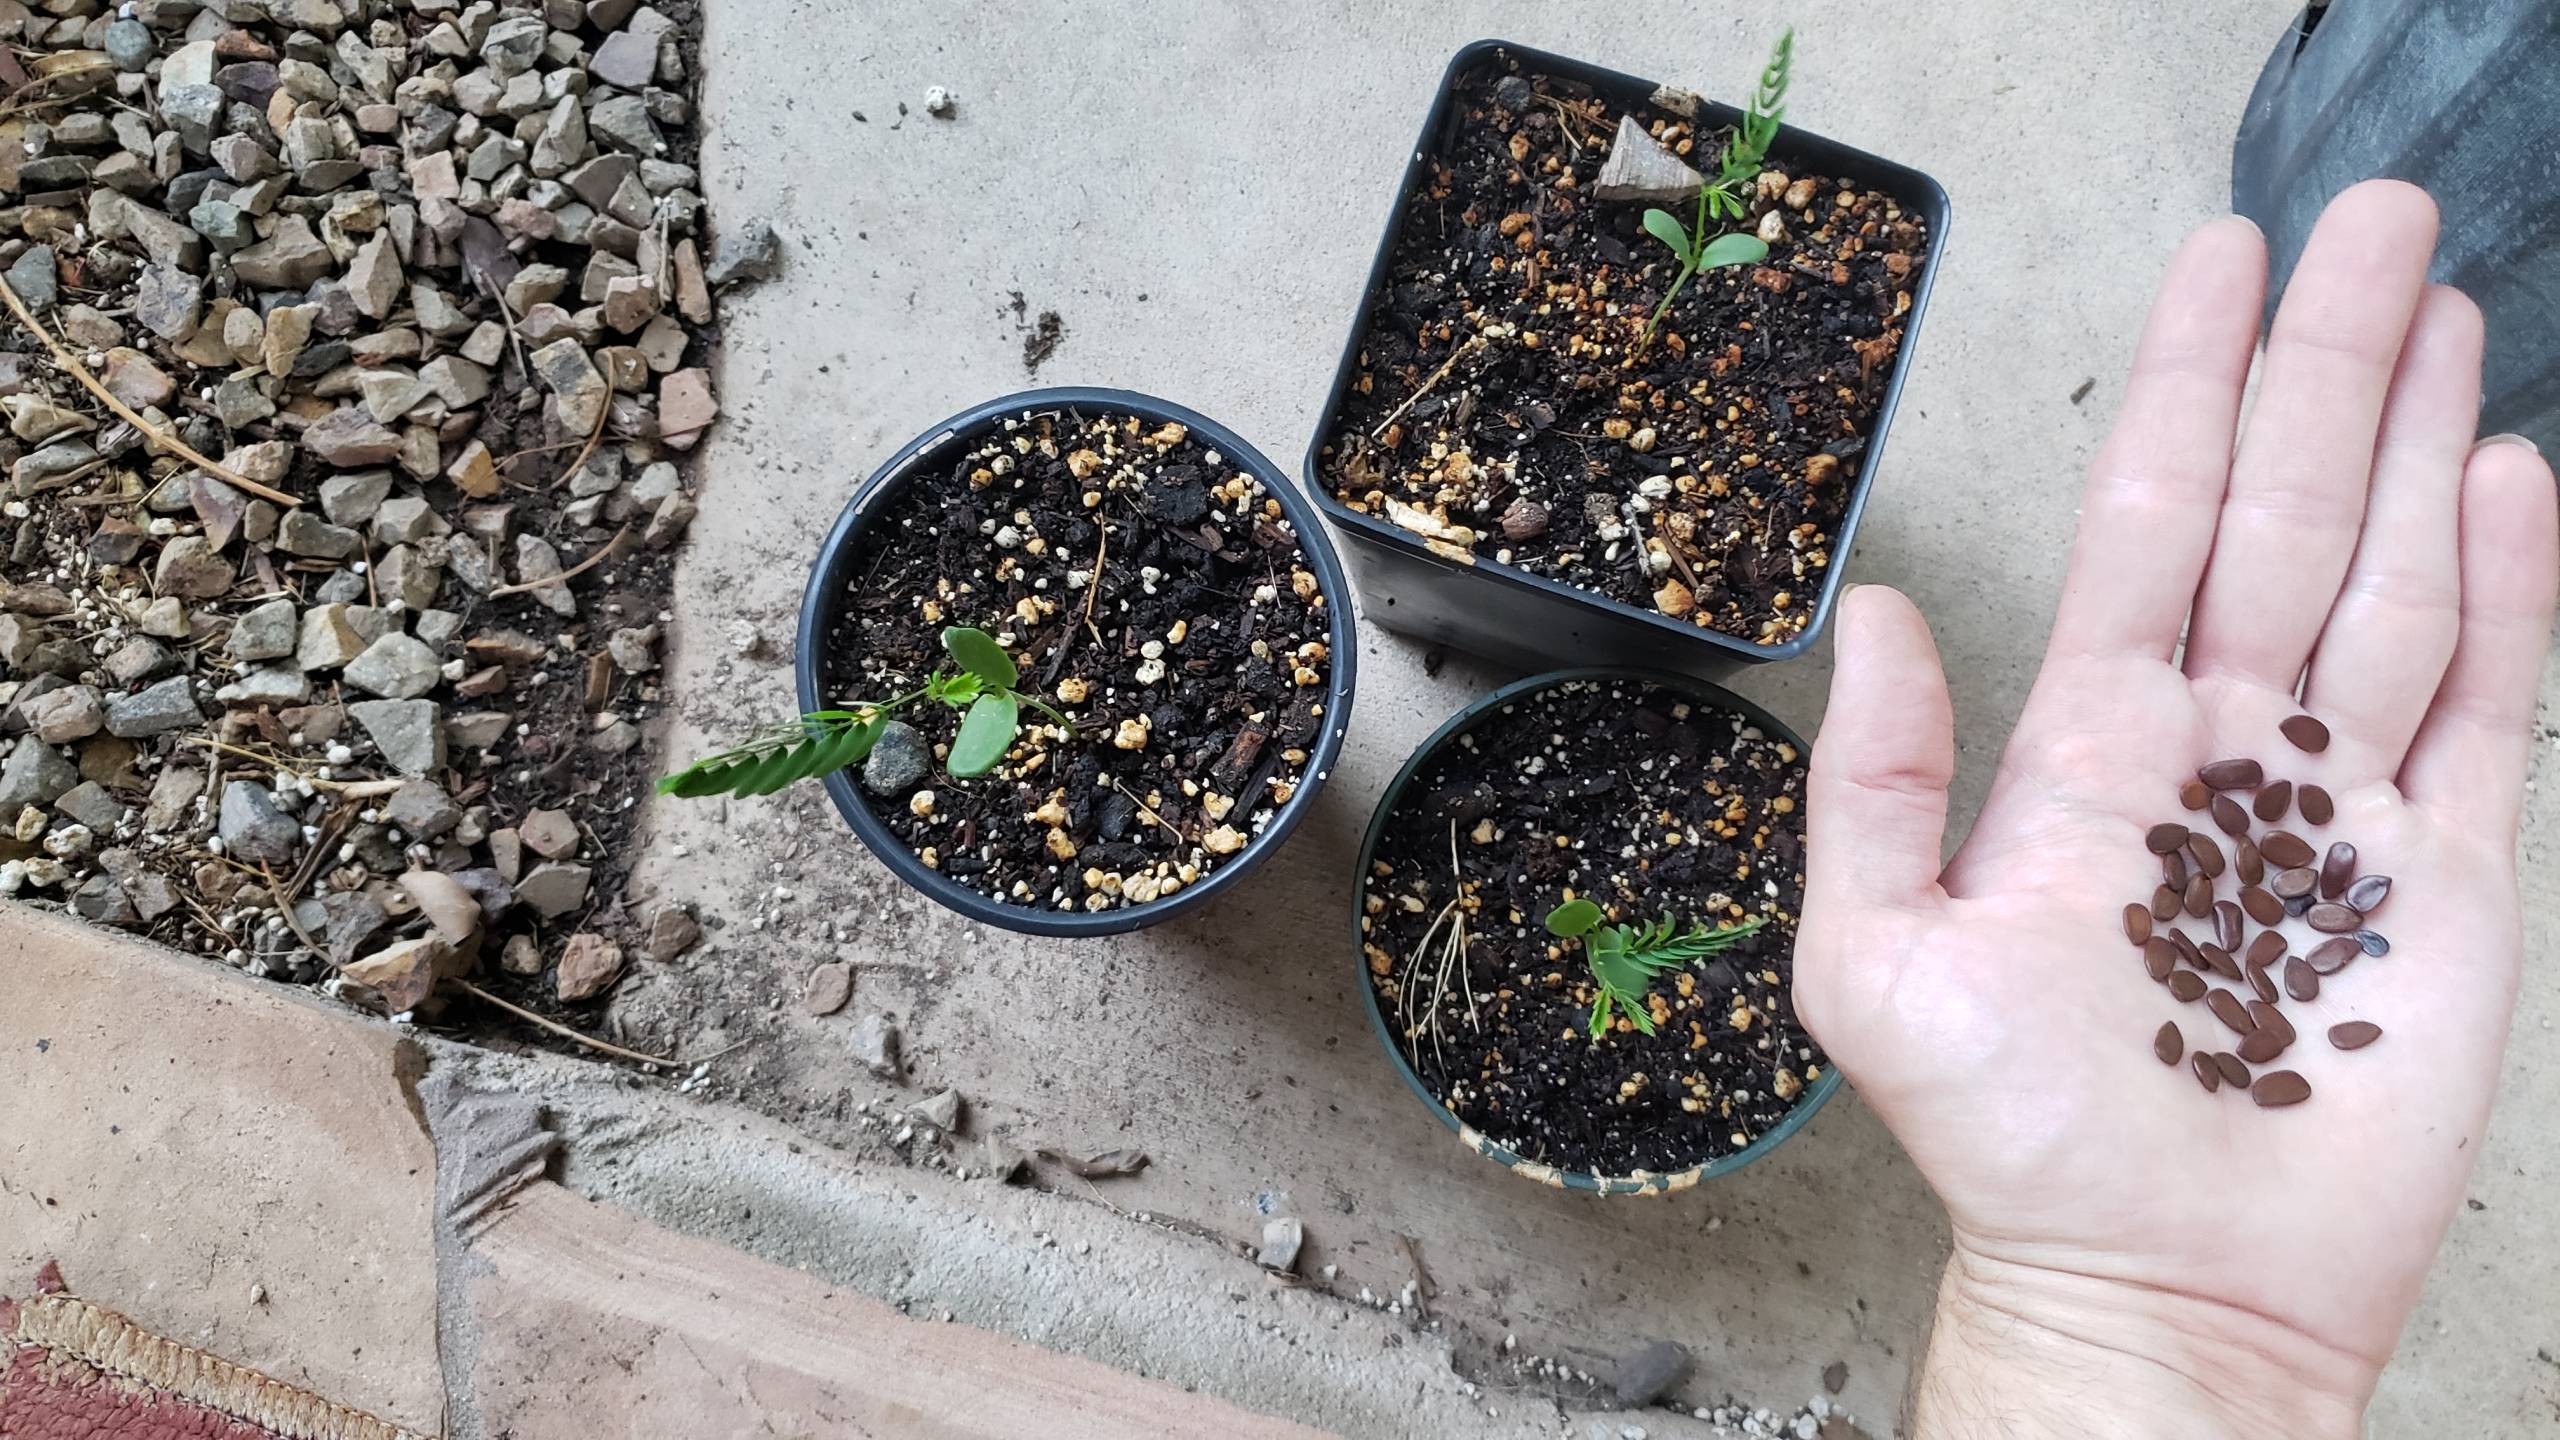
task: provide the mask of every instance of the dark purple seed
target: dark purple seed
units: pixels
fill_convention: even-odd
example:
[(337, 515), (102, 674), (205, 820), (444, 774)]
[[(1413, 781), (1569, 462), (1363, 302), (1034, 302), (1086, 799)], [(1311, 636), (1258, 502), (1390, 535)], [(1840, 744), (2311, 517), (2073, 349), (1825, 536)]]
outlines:
[(2167, 983), (2174, 998), (2182, 1003), (2192, 1003), (2204, 995), (2207, 989), (2206, 982), (2196, 972), (2189, 970), (2178, 970), (2171, 974)]
[(2286, 954), (2287, 941), (2281, 933), (2271, 929), (2263, 932), (2250, 943), (2246, 952), (2249, 962), (2260, 966), (2270, 965)]
[(2381, 1037), (2383, 1029), (2374, 1023), (2365, 1021), (2348, 1021), (2331, 1026), (2327, 1033), (2331, 1045), (2340, 1050), (2355, 1050), (2363, 1048)]
[(2178, 914), (2181, 904), (2180, 891), (2164, 884), (2155, 888), (2149, 907), (2150, 912), (2154, 919), (2160, 921), (2170, 920)]
[(2213, 894), (2213, 883), (2211, 877), (2197, 873), (2188, 880), (2183, 896), (2184, 909), (2190, 916), (2200, 919), (2208, 918), (2212, 914)]
[(2325, 900), (2337, 900), (2355, 877), (2358, 855), (2355, 846), (2348, 842), (2338, 841), (2330, 846), (2319, 866), (2319, 896)]
[(2208, 877), (2218, 878), (2225, 872), (2226, 863), (2222, 850), (2210, 837), (2197, 833), (2190, 836), (2186, 849), (2197, 870)]
[(2246, 1035), (2255, 1028), (2243, 1003), (2230, 991), (2215, 987), (2206, 995), (2206, 1004), (2218, 1019), (2237, 1034)]
[(2297, 714), (2281, 722), (2279, 726), (2280, 733), (2297, 748), (2307, 753), (2319, 753), (2326, 750), (2330, 740), (2329, 730), (2322, 721), (2306, 714)]
[(2285, 900), (2285, 909), (2288, 917), (2299, 918), (2304, 915), (2315, 902), (2314, 896), (2306, 894)]
[(2283, 985), (2286, 994), (2296, 1001), (2308, 1003), (2317, 999), (2320, 983), (2320, 976), (2301, 956), (2290, 956), (2285, 960), (2283, 972)]
[(2245, 977), (2252, 991), (2260, 1000), (2273, 1003), (2280, 992), (2267, 967), (2260, 965), (2246, 966)]
[(2143, 956), (2146, 973), (2154, 982), (2165, 982), (2175, 969), (2179, 957), (2176, 948), (2167, 941), (2155, 937), (2143, 946)]
[(2311, 865), (2317, 854), (2308, 843), (2290, 832), (2282, 830), (2271, 830), (2256, 842), (2266, 861), (2280, 869), (2292, 868)]
[(2304, 958), (2314, 972), (2323, 976), (2331, 975), (2341, 970), (2361, 955), (2362, 951), (2355, 941), (2341, 937), (2323, 941), (2311, 949)]
[(2324, 788), (2310, 783), (2299, 787), (2297, 798), (2298, 810), (2305, 822), (2316, 827), (2325, 827), (2334, 819), (2335, 807), (2332, 797)]
[(2382, 905), (2391, 891), (2392, 881), (2390, 877), (2376, 874), (2368, 874), (2360, 877), (2348, 885), (2341, 898), (2350, 906), (2362, 914), (2370, 914)]
[(2291, 781), (2278, 780), (2261, 788), (2254, 797), (2251, 809), (2258, 820), (2273, 823), (2283, 819), (2291, 803), (2294, 788)]
[(2270, 879), (2267, 887), (2278, 899), (2287, 900), (2311, 895), (2318, 883), (2317, 872), (2307, 867), (2296, 867), (2277, 872)]
[(2264, 888), (2252, 885), (2243, 888), (2240, 894), (2240, 907), (2250, 919), (2263, 926), (2277, 926), (2285, 919), (2281, 900)]
[(2196, 777), (2210, 788), (2217, 791), (2252, 789), (2261, 784), (2263, 769), (2255, 759), (2234, 758), (2214, 761), (2200, 767)]
[(2190, 877), (2191, 867), (2186, 851), (2182, 846), (2160, 855), (2164, 879), (2167, 884), (2182, 891)]
[(2245, 837), (2251, 829), (2248, 811), (2229, 796), (2217, 794), (2211, 804), (2211, 814), (2216, 824), (2225, 834), (2235, 837)]
[(2276, 1108), (2300, 1103), (2310, 1097), (2311, 1089), (2309, 1082), (2297, 1072), (2287, 1070), (2272, 1072), (2259, 1078), (2250, 1091), (2252, 1100), (2262, 1108)]
[(2212, 1056), (2213, 1062), (2221, 1078), (2225, 1084), (2235, 1088), (2244, 1088), (2249, 1084), (2250, 1074), (2237, 1055), (2227, 1052), (2214, 1052)]
[(2325, 934), (2342, 935), (2359, 928), (2362, 919), (2355, 910), (2343, 904), (2332, 901), (2324, 901), (2311, 906), (2305, 917), (2310, 927)]
[(2380, 957), (2389, 953), (2391, 946), (2387, 938), (2380, 933), (2369, 929), (2363, 929), (2353, 932), (2352, 938), (2367, 956)]
[(2215, 944), (2204, 944), (2197, 947), (2204, 963), (2212, 972), (2230, 980), (2241, 980), (2242, 972), (2237, 961), (2227, 949)]
[(2244, 931), (2243, 913), (2238, 904), (2224, 899), (2213, 906), (2217, 940), (2225, 951), (2235, 951), (2240, 948)]
[(2256, 885), (2263, 882), (2266, 868), (2262, 853), (2253, 841), (2243, 838), (2235, 843), (2233, 855), (2233, 870), (2242, 884)]
[(2273, 1001), (2261, 998), (2246, 1002), (2246, 1009), (2257, 1033), (2273, 1033), (2284, 1045), (2291, 1045), (2297, 1037), (2295, 1029)]
[(2189, 1056), (2191, 1070), (2201, 1087), (2209, 1094), (2218, 1091), (2221, 1085), (2220, 1073), (2208, 1052), (2198, 1051)]
[(2156, 1057), (2165, 1065), (2175, 1065), (2182, 1058), (2185, 1046), (2182, 1034), (2174, 1022), (2164, 1022), (2155, 1035), (2153, 1048)]
[(2184, 846), (2190, 833), (2187, 826), (2170, 821), (2152, 826), (2146, 834), (2146, 846), (2152, 853), (2166, 855)]
[(2201, 780), (2190, 780), (2181, 785), (2180, 800), (2184, 808), (2190, 811), (2200, 811), (2207, 808), (2212, 792)]
[(2251, 1064), (2262, 1065), (2273, 1061), (2287, 1048), (2286, 1043), (2270, 1032), (2260, 1030), (2242, 1039), (2237, 1047), (2238, 1058)]
[(2148, 909), (2137, 903), (2125, 905), (2122, 920), (2123, 931), (2130, 942), (2140, 947), (2150, 940), (2152, 933), (2152, 918)]

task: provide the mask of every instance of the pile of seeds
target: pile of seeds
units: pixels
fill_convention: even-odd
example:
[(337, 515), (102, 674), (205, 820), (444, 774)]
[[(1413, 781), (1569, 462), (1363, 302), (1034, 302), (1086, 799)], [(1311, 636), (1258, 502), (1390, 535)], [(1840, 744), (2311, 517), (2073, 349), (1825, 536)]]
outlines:
[[(2387, 955), (2390, 942), (2368, 923), (2392, 891), (2390, 876), (2358, 873), (2358, 850), (2348, 840), (2333, 840), (2324, 852), (2284, 825), (2292, 814), (2307, 828), (2324, 828), (2336, 817), (2333, 798), (2317, 784), (2268, 779), (2259, 760), (2233, 757), (2206, 764), (2180, 791), (2186, 810), (2207, 814), (2230, 848), (2203, 829), (2166, 821), (2147, 831), (2146, 847), (2160, 859), (2163, 879), (2148, 900), (2125, 905), (2122, 924), (2128, 941), (2141, 949), (2146, 972), (2181, 1004), (2203, 1003), (2217, 1023), (2237, 1038), (2231, 1050), (2192, 1048), (2175, 1020), (2161, 1024), (2153, 1040), (2154, 1055), (2166, 1066), (2186, 1060), (2198, 1084), (2209, 1093), (2226, 1086), (2246, 1090), (2259, 1107), (2293, 1106), (2311, 1096), (2309, 1080), (2291, 1068), (2253, 1075), (2251, 1067), (2276, 1063), (2298, 1038), (2282, 1001), (2314, 1002), (2326, 981), (2360, 958)], [(2295, 715), (2279, 726), (2284, 738), (2304, 753), (2321, 753), (2330, 742), (2326, 726), (2309, 715)], [(2326, 1038), (2339, 1051), (2359, 1050), (2381, 1037), (2380, 1026), (2351, 1020), (2329, 1026)], [(2294, 919), (2320, 937), (2299, 954), (2282, 928)], [(2222, 899), (2217, 888), (2227, 874), (2237, 893)], [(2171, 922), (2195, 921), (2201, 940)]]

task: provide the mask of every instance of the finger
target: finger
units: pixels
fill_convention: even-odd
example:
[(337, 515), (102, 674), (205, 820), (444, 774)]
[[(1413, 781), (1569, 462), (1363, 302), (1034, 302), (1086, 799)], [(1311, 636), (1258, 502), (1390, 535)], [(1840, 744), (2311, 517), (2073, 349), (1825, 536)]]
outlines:
[(2198, 678), (2227, 675), (2291, 692), (2331, 608), (2361, 529), (2379, 417), (2424, 280), (2436, 229), (2436, 210), (2423, 191), (2396, 181), (2370, 181), (2347, 190), (2323, 212), (2295, 268), (2269, 335), (2258, 397), (2241, 440), (2189, 632), (2185, 670)]
[(1857, 902), (1923, 906), (1944, 901), (1937, 885), (1954, 757), (1952, 705), (1937, 652), (1926, 623), (1908, 599), (1890, 588), (1870, 585), (1857, 588), (1842, 601), (1834, 674), (1828, 706), (1813, 753), (1808, 784), (1808, 910)]
[(2077, 538), (2050, 643), (2052, 654), (2144, 654), (2165, 660), (2173, 653), (2207, 558), (2231, 462), (2233, 437), (2254, 345), (2265, 280), (2265, 244), (2255, 225), (2228, 216), (2199, 229), (2179, 250), (2165, 275), (2141, 337), (2113, 433), (2093, 463), (2085, 489)]
[(2481, 391), (2483, 324), (2478, 308), (2457, 290), (2435, 285), (2420, 302), (2381, 421), (2365, 522), (2346, 580), (2313, 655), (2304, 693), (2305, 707), (2325, 720), (2337, 738), (2331, 753), (2339, 778), (2357, 781), (2393, 777), (2437, 689), (2456, 642), (2460, 620), (2459, 517), (2463, 470), (2471, 444)]
[(2560, 506), (2551, 469), (2529, 445), (2518, 442), (2485, 443), (2473, 453), (2464, 474), (2460, 521), (2460, 631), (2454, 655), (2399, 777), (2404, 794), (2469, 832), (2509, 837), (2517, 823), (2534, 720), (2540, 672), (2548, 648), (2555, 597), (2560, 587)]

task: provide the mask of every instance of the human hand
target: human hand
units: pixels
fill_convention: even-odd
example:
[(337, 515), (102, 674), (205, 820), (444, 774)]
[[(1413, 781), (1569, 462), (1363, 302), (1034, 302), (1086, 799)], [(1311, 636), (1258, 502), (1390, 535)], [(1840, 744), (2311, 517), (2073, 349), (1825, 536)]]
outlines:
[[(2269, 335), (2257, 402), (2233, 450), (2265, 280), (2264, 242), (2238, 218), (2208, 224), (2174, 258), (2138, 348), (2117, 428), (2095, 462), (2047, 656), (1974, 828), (1952, 862), (1939, 863), (1954, 754), (1951, 703), (1925, 622), (1900, 594), (1865, 586), (1843, 602), (1830, 707), (1811, 762), (1808, 895), (1796, 962), (1799, 1013), (1947, 1203), (1955, 1237), (1935, 1336), (1914, 1397), (1916, 1434), (2351, 1435), (2462, 1192), (2488, 1112), (2521, 964), (2514, 842), (2560, 556), (2553, 474), (2528, 444), (2474, 443), (2483, 324), (2467, 298), (2424, 280), (2437, 217), (2421, 191), (2373, 181), (2337, 198), (2311, 237)], [(2301, 1106), (2270, 1111), (2160, 1065), (2149, 1039), (2174, 1019), (2193, 1048), (2230, 1049), (2231, 1033), (2148, 978), (2119, 915), (2162, 878), (2143, 836), (2156, 821), (2209, 825), (2177, 796), (2202, 763), (2238, 755), (2334, 794), (2337, 817), (2307, 839), (2349, 839), (2396, 886), (2375, 921), (2394, 948), (2332, 977), (2315, 1002), (2286, 1004), (2302, 1038), (2281, 1060), (2315, 1089)], [(2277, 736), (2278, 722), (2307, 709), (2333, 732), (2325, 754), (2302, 754)], [(2379, 1022), (2384, 1038), (2353, 1055), (2332, 1050), (2322, 1032), (2349, 1017)]]

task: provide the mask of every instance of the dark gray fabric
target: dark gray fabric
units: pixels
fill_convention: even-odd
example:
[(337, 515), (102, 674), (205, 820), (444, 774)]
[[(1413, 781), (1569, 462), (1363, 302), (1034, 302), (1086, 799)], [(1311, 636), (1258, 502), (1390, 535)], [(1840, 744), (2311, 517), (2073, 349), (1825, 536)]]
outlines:
[(2560, 188), (2560, 4), (2550, 0), (2338, 0), (2308, 9), (2274, 50), (2244, 112), (2233, 154), (2233, 204), (2268, 233), (2278, 286), (2289, 272), (2322, 206), (2341, 189), (2367, 176), (2391, 176), (2420, 184), (2436, 198), (2445, 216), (2434, 277), (2469, 292), (2488, 316), (2488, 357), (2482, 430), (2526, 433), (2548, 453), (2560, 453)]

